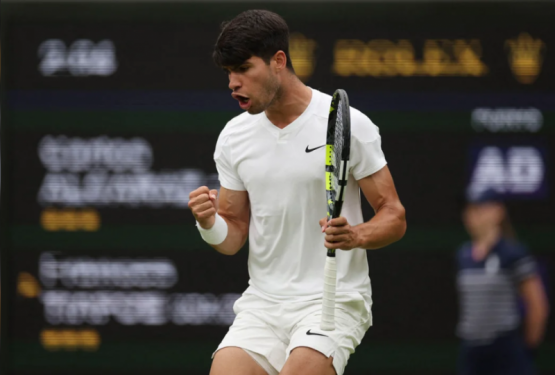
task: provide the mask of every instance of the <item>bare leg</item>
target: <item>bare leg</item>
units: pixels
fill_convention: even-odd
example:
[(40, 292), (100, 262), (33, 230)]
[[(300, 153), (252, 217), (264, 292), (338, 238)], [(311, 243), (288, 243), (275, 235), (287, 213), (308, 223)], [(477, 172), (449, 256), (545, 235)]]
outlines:
[(218, 350), (211, 365), (210, 375), (267, 375), (266, 371), (246, 352), (242, 349), (237, 347), (228, 347)]
[(280, 374), (281, 375), (337, 375), (333, 366), (333, 357), (327, 357), (321, 353), (313, 349), (306, 347), (298, 347), (292, 351)]

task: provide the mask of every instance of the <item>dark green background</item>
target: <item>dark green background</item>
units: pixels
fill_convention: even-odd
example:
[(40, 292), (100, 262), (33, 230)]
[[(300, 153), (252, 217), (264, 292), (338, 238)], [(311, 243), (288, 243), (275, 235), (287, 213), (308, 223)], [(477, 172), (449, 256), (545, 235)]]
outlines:
[[(554, 230), (553, 160), (555, 119), (555, 25), (555, 5), (547, 3), (508, 3), (386, 4), (203, 4), (2, 4), (2, 171), (2, 352), (1, 365), (5, 374), (152, 374), (207, 374), (211, 354), (227, 330), (213, 326), (202, 330), (181, 326), (169, 337), (156, 328), (127, 331), (109, 327), (99, 329), (104, 340), (98, 352), (47, 352), (22, 326), (41, 324), (41, 311), (17, 311), (15, 281), (24, 264), (36, 264), (37, 253), (55, 249), (65, 254), (167, 256), (180, 261), (188, 278), (180, 288), (184, 291), (242, 292), (248, 280), (245, 249), (233, 259), (216, 254), (200, 240), (188, 210), (153, 210), (99, 209), (104, 223), (99, 231), (91, 233), (44, 232), (39, 223), (40, 206), (36, 202), (36, 191), (44, 173), (36, 156), (36, 142), (43, 134), (141, 136), (152, 142), (158, 168), (196, 167), (215, 172), (211, 157), (215, 139), (227, 121), (239, 112), (226, 91), (226, 77), (210, 62), (210, 53), (221, 22), (250, 7), (276, 10), (288, 21), (290, 28), (318, 41), (316, 70), (307, 84), (328, 93), (341, 86), (349, 92), (352, 105), (366, 113), (380, 128), (385, 153), (402, 200), (407, 209), (408, 229), (405, 239), (387, 248), (368, 253), (374, 296), (374, 324), (351, 359), (346, 374), (455, 374), (457, 343), (453, 333), (457, 315), (453, 253), (466, 236), (460, 222), (461, 198), (467, 178), (469, 147), (478, 141), (496, 144), (500, 142), (529, 143), (542, 142), (548, 150), (548, 199), (510, 202), (509, 206), (518, 234), (550, 272), (555, 264), (552, 242)], [(339, 38), (369, 39), (409, 39), (418, 47), (425, 39), (446, 38), (481, 39), (484, 48), (483, 59), (492, 73), (485, 77), (339, 78), (331, 74), (333, 43)], [(37, 45), (43, 40), (56, 37), (70, 42), (79, 38), (115, 40), (120, 70), (113, 77), (45, 79), (38, 74)], [(477, 107), (538, 107), (544, 115), (543, 129), (537, 134), (477, 134), (471, 127), (471, 111)], [(504, 41), (526, 31), (547, 43), (542, 73), (533, 85), (518, 84), (510, 72)], [(542, 373), (555, 373), (555, 333), (550, 325), (546, 340), (537, 357)], [(218, 278), (222, 270), (233, 268), (233, 284)], [(365, 205), (366, 217), (372, 213)]]

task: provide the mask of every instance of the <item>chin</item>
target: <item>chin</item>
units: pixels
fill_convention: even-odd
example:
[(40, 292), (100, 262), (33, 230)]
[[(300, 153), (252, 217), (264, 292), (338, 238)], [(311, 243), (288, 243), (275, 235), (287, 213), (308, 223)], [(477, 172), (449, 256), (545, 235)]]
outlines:
[(261, 113), (265, 110), (251, 106), (247, 111), (248, 113), (252, 115), (256, 115)]

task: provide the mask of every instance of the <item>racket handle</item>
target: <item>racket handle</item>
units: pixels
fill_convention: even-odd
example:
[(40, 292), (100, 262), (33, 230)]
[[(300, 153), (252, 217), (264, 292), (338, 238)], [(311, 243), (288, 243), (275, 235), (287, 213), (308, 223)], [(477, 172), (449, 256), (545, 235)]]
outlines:
[(322, 330), (329, 331), (333, 331), (335, 328), (335, 307), (336, 285), (336, 275), (337, 273), (336, 258), (328, 256), (326, 260), (324, 275), (324, 288), (322, 304), (322, 311), (320, 327)]

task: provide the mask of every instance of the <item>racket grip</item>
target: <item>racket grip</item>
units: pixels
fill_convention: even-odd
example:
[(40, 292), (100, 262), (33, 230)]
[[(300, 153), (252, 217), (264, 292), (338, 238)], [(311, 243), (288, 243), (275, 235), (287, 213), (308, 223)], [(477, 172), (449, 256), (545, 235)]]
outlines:
[(322, 311), (320, 327), (322, 330), (329, 331), (333, 331), (335, 328), (335, 307), (336, 285), (336, 275), (337, 273), (336, 258), (328, 256), (326, 260), (324, 275), (324, 287), (322, 305)]

